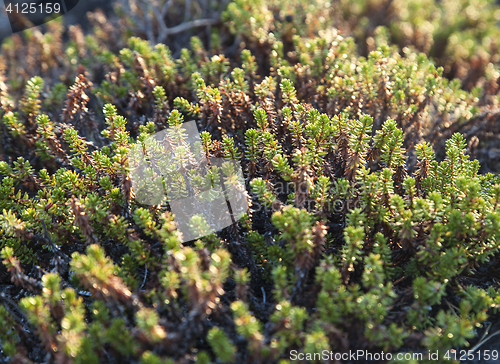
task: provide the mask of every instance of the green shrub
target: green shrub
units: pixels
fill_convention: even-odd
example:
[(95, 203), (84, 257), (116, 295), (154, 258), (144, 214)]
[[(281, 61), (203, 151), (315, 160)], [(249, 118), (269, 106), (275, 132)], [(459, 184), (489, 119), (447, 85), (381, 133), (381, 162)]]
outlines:
[[(496, 95), (474, 88), (461, 89), (461, 81), (444, 79), (442, 70), (425, 54), (389, 45), (404, 24), (395, 20), (390, 38), (379, 28), (372, 51), (361, 57), (354, 39), (342, 36), (328, 25), (335, 13), (333, 5), (321, 19), (326, 2), (316, 1), (303, 11), (304, 3), (234, 1), (223, 14), (227, 27), (216, 28), (218, 41), (208, 50), (197, 36), (175, 57), (167, 45), (148, 42), (119, 27), (112, 31), (101, 12), (89, 15), (96, 26), (86, 37), (80, 28), (72, 28), (65, 43), (62, 22), (51, 23), (45, 35), (35, 28), (5, 40), (0, 58), (0, 138), (2, 142), (0, 169), (0, 211), (1, 283), (9, 288), (0, 294), (0, 324), (10, 330), (0, 333), (1, 357), (14, 361), (95, 363), (102, 362), (291, 362), (291, 350), (313, 355), (328, 351), (342, 353), (361, 348), (376, 352), (447, 350), (466, 347), (478, 335), (476, 330), (497, 313), (500, 302), (499, 285), (486, 283), (489, 276), (495, 276), (500, 244), (500, 182), (497, 175), (480, 173), (480, 163), (469, 156), (473, 133), (491, 122), (487, 111), (496, 104)], [(169, 192), (166, 199), (151, 205), (141, 203), (131, 177), (131, 154), (144, 149), (150, 136), (168, 128), (167, 139), (182, 147), (175, 165), (197, 157), (238, 161), (244, 172), (245, 183), (239, 192), (251, 207), (235, 224), (214, 233), (202, 215), (194, 216), (189, 225), (204, 237), (184, 243), (171, 210), (172, 199), (215, 184), (236, 185), (234, 166), (227, 162), (204, 173), (201, 167), (188, 172), (189, 184), (179, 172), (172, 183), (151, 172)], [(381, 6), (379, 2), (338, 2), (346, 17)], [(188, 147), (183, 121), (194, 120), (200, 131), (200, 141)], [(236, 36), (248, 49), (223, 55)], [(366, 30), (361, 23), (355, 30), (357, 42)], [(140, 27), (151, 9), (143, 10), (136, 25)], [(446, 10), (453, 1), (430, 5)], [(424, 22), (433, 15), (424, 11), (419, 21)], [(198, 194), (206, 199), (214, 198), (209, 192)], [(436, 56), (427, 46), (420, 50)], [(153, 164), (156, 150), (147, 157)], [(446, 68), (447, 57), (438, 57)], [(32, 66), (22, 71), (22, 63)]]

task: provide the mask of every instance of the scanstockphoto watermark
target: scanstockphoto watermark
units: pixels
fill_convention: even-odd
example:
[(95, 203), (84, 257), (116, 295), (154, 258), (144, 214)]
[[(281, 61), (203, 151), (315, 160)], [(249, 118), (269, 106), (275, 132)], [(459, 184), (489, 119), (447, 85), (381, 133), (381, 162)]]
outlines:
[[(172, 212), (183, 242), (194, 240), (223, 229), (237, 222), (248, 210), (248, 198), (241, 166), (237, 160), (207, 157), (202, 147), (199, 133), (195, 122), (191, 121), (164, 130), (139, 141), (131, 147), (129, 154), (130, 177), (136, 201), (146, 205), (169, 205)], [(336, 212), (344, 212), (357, 208), (364, 209), (363, 200), (343, 198), (334, 199), (330, 198), (322, 205), (325, 210)], [(297, 190), (304, 190), (295, 183), (276, 183), (271, 187), (277, 196), (287, 196)], [(348, 197), (350, 186), (337, 184), (328, 191), (329, 197), (338, 194)], [(255, 212), (265, 208), (259, 201), (254, 201), (251, 210)], [(305, 208), (311, 210), (316, 202), (312, 198), (307, 200)]]
[(4, 4), (4, 9), (8, 17), (11, 27), (13, 33), (20, 32), (32, 27), (41, 25), (49, 21), (68, 13), (70, 11), (79, 3), (79, 0), (3, 0)]
[[(249, 197), (245, 187), (245, 181), (241, 166), (237, 160), (207, 157), (202, 147), (199, 133), (195, 121), (190, 121), (164, 130), (137, 142), (131, 148), (129, 154), (130, 177), (136, 201), (146, 205), (169, 205), (172, 212), (183, 242), (194, 240), (223, 229), (237, 222), (249, 210), (248, 201)], [(323, 202), (322, 209), (334, 212), (345, 212), (357, 208), (364, 209), (364, 201), (349, 198), (349, 189), (353, 188), (347, 184), (337, 184), (327, 191), (328, 199)], [(271, 190), (278, 196), (288, 196), (298, 190), (308, 189), (310, 197), (314, 192), (307, 186), (301, 186), (294, 182), (284, 183), (274, 183)], [(319, 207), (313, 197), (306, 199), (304, 208), (311, 210)], [(257, 200), (252, 203), (252, 211), (257, 212), (266, 208)], [(348, 198), (329, 198), (340, 195)]]
[(195, 121), (190, 121), (164, 130), (137, 142), (130, 150), (129, 155), (130, 176), (136, 201), (148, 205), (163, 205), (168, 203), (172, 212), (183, 242), (194, 240), (218, 231), (235, 223), (248, 211), (248, 205), (244, 179), (240, 164), (236, 161), (207, 156), (202, 147), (199, 133)]
[[(384, 352), (372, 353), (365, 350), (355, 350), (343, 353), (326, 350), (314, 353), (308, 353), (300, 352), (296, 350), (292, 350), (290, 353), (290, 359), (294, 361), (298, 360), (301, 361), (317, 361), (321, 360), (328, 361), (353, 361), (353, 362), (361, 360), (378, 361), (388, 361), (396, 358), (396, 355)], [(423, 360), (423, 353), (398, 353), (398, 359), (400, 360), (404, 359), (404, 354), (407, 354), (407, 360)]]
[(290, 351), (290, 360), (297, 361), (331, 361), (354, 362), (358, 361), (367, 362), (382, 362), (394, 360), (397, 362), (420, 362), (424, 360), (433, 361), (451, 361), (478, 360), (482, 362), (488, 362), (497, 363), (499, 358), (499, 350), (459, 350), (451, 349), (449, 350), (429, 350), (426, 352), (407, 352), (391, 353), (382, 351), (380, 352), (370, 352), (366, 350), (351, 350), (347, 352), (335, 352), (327, 350), (313, 353), (306, 353), (295, 350)]
[[(365, 186), (363, 182), (357, 182), (353, 187), (346, 184), (333, 185), (324, 193), (325, 198), (318, 202), (316, 198), (316, 194), (313, 187), (307, 182), (287, 182), (277, 181), (268, 185), (273, 194), (281, 199), (287, 197), (292, 200), (296, 191), (307, 191), (307, 196), (302, 207), (310, 211), (320, 208), (325, 211), (329, 211), (335, 213), (345, 213), (354, 209), (358, 208), (363, 210), (366, 206), (365, 202), (359, 198), (355, 198), (354, 190), (362, 191), (370, 186)], [(252, 204), (251, 208), (253, 212), (264, 211), (266, 206), (257, 198)]]

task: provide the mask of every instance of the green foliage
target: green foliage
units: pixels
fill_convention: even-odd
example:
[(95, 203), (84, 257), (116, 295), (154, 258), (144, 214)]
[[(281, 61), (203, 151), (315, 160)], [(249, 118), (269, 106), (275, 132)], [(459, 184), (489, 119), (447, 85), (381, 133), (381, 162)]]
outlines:
[(40, 102), (39, 97), (44, 85), (44, 82), (42, 78), (38, 76), (36, 76), (27, 81), (24, 97), (22, 101), (22, 110), (31, 122), (34, 120), (37, 114), (40, 109)]
[(15, 320), (9, 312), (6, 305), (4, 306), (0, 306), (0, 322), (5, 329), (0, 336), (1, 342), (2, 342), (1, 347), (2, 350), (5, 354), (5, 356), (13, 358), (17, 352), (16, 345), (20, 341), (17, 333), (15, 330)]
[(235, 360), (236, 349), (231, 343), (224, 332), (217, 327), (213, 327), (207, 334), (207, 339), (212, 348), (213, 348), (214, 352), (219, 359), (224, 362), (231, 363)]
[(23, 124), (19, 122), (18, 117), (13, 112), (9, 111), (3, 115), (3, 122), (4, 124), (8, 129), (10, 133), (13, 137), (19, 137), (25, 134), (25, 128)]
[[(167, 363), (190, 361), (222, 363), (289, 362), (291, 349), (314, 354), (369, 348), (375, 351), (443, 350), (468, 346), (486, 321), (495, 319), (500, 303), (496, 263), (500, 256), (500, 178), (486, 170), (496, 168), (483, 151), (498, 133), (495, 118), (498, 101), (498, 7), (489, 1), (393, 2), (257, 1), (235, 0), (222, 13), (226, 28), (211, 19), (183, 24), (212, 28), (212, 34), (161, 45), (184, 27), (163, 14), (159, 6), (183, 16), (169, 1), (121, 8), (122, 19), (113, 29), (102, 13), (91, 15), (94, 28), (87, 36), (77, 27), (71, 28), (65, 41), (63, 23), (54, 21), (43, 35), (37, 28), (4, 40), (0, 62), (0, 246), (2, 259), (0, 321), (1, 358), (17, 362), (41, 361), (77, 363), (122, 362)], [(249, 210), (231, 225), (214, 232), (213, 223), (222, 217), (199, 206), (184, 223), (201, 238), (184, 244), (173, 209), (219, 202), (232, 211), (235, 198), (248, 202)], [(147, 205), (131, 173), (133, 159), (143, 151), (150, 168), (144, 173), (166, 197)], [(195, 121), (201, 136), (192, 146), (184, 121)], [(179, 8), (198, 14), (200, 2), (184, 2)], [(377, 18), (386, 5), (391, 17)], [(343, 37), (330, 24), (343, 25)], [(162, 140), (149, 138), (166, 129)], [(245, 180), (237, 178), (240, 164)]]

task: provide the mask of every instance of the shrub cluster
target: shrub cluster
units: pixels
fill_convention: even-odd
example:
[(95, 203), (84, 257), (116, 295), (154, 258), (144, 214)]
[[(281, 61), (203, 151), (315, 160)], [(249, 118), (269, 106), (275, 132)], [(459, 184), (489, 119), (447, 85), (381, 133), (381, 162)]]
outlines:
[[(92, 363), (111, 362), (289, 363), (291, 350), (311, 354), (318, 363), (322, 352), (342, 353), (359, 349), (375, 352), (447, 350), (468, 346), (486, 320), (494, 320), (500, 304), (497, 265), (500, 245), (500, 182), (497, 175), (480, 173), (480, 163), (467, 155), (477, 147), (479, 132), (496, 122), (497, 71), (486, 72), (471, 88), (462, 80), (442, 77), (449, 59), (432, 53), (432, 29), (419, 54), (419, 37), (393, 41), (405, 23), (403, 11), (389, 28), (377, 28), (367, 55), (361, 56), (355, 39), (344, 36), (331, 27), (336, 12), (320, 0), (306, 6), (301, 0), (290, 3), (236, 0), (222, 15), (225, 24), (212, 33), (210, 49), (196, 36), (175, 57), (168, 46), (149, 42), (124, 31), (134, 18), (124, 16), (114, 29), (101, 12), (89, 14), (95, 28), (87, 35), (76, 25), (66, 32), (60, 21), (50, 22), (45, 33), (36, 28), (5, 40), (0, 58), (0, 257), (0, 328), (0, 357), (16, 362)], [(195, 120), (200, 132), (200, 144), (184, 148), (184, 153), (239, 162), (245, 178), (241, 191), (250, 208), (238, 222), (213, 234), (203, 216), (194, 216), (189, 225), (203, 238), (183, 243), (168, 201), (149, 206), (139, 202), (131, 180), (130, 151), (141, 150), (149, 136), (175, 126), (177, 144), (188, 145), (182, 122)], [(382, 6), (380, 2), (340, 2), (336, 5), (365, 22), (360, 14)], [(217, 174), (189, 174), (195, 183), (221, 183)], [(182, 195), (195, 186), (179, 178), (168, 192)], [(440, 58), (445, 68), (436, 66), (425, 52)], [(445, 10), (451, 1), (431, 5)], [(147, 12), (134, 15), (145, 21)], [(459, 62), (474, 63), (464, 55)]]

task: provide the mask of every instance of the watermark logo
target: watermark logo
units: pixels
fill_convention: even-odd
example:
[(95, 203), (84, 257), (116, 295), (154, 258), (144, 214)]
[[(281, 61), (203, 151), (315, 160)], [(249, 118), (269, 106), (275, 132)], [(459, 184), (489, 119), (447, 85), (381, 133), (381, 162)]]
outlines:
[(38, 26), (63, 15), (72, 10), (79, 2), (79, 0), (4, 0), (4, 5), (13, 33), (19, 32), (35, 26)]
[(186, 242), (203, 237), (233, 224), (247, 212), (248, 206), (246, 189), (241, 167), (237, 161), (207, 156), (202, 146), (199, 133), (195, 122), (191, 121), (166, 129), (138, 142), (130, 149), (129, 158), (130, 173), (133, 191), (137, 202), (148, 205), (161, 205), (168, 203), (173, 214), (178, 229), (182, 234), (182, 241)]

